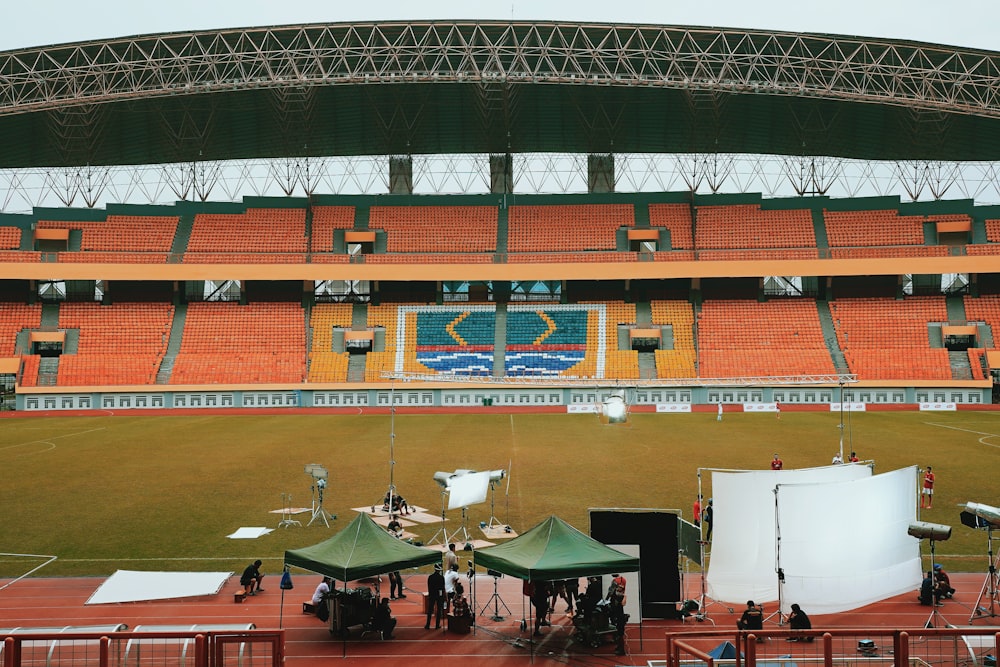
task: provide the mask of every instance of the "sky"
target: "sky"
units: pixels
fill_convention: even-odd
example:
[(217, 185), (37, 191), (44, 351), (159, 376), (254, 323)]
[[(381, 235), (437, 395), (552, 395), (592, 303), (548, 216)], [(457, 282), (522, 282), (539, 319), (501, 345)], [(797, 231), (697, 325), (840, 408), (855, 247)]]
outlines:
[(761, 0), (602, 0), (499, 0), (492, 2), (449, 0), (378, 0), (374, 1), (328, 0), (126, 0), (37, 0), (7, 3), (0, 26), (0, 51), (63, 43), (165, 32), (310, 23), (450, 19), (639, 23), (666, 25), (705, 26), (823, 33), (900, 39), (1000, 51), (1000, 0)]

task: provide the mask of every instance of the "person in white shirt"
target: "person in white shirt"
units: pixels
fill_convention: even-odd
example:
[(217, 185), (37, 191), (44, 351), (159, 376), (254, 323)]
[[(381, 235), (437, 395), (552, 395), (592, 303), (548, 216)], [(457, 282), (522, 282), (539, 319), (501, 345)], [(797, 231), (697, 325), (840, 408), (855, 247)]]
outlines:
[(839, 452), (834, 455), (832, 460), (832, 464), (842, 464), (843, 460)]
[(325, 576), (322, 581), (317, 586), (312, 597), (311, 603), (315, 606), (321, 604), (324, 598), (330, 591), (330, 587), (331, 579)]
[(452, 600), (455, 594), (455, 584), (461, 579), (458, 570), (458, 564), (454, 563), (451, 567), (444, 575), (445, 585), (446, 608), (450, 610)]

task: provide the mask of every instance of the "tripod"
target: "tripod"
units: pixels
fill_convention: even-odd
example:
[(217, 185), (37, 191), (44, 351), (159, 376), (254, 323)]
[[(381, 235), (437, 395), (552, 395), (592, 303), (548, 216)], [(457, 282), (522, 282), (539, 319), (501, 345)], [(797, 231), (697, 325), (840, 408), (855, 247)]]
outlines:
[[(991, 524), (987, 524), (988, 554), (988, 572), (979, 596), (973, 608), (973, 612), (969, 620), (970, 626), (974, 619), (985, 617), (998, 617), (997, 605), (1000, 600), (1000, 593), (998, 593), (998, 584), (1000, 584), (1000, 576), (998, 576), (998, 567), (1000, 567), (1000, 554), (994, 560), (992, 545), (993, 536), (992, 532), (993, 528)], [(984, 603), (984, 598), (988, 598), (988, 608)]]
[(292, 518), (291, 511), (291, 502), (292, 498), (290, 494), (286, 493), (281, 494), (283, 504), (282, 513), (282, 518), (277, 527), (301, 526), (301, 522)]
[[(467, 517), (468, 507), (462, 507), (462, 525), (447, 539), (448, 543), (459, 542), (466, 544), (471, 540), (467, 529), (468, 515)], [(461, 536), (461, 540), (455, 539)]]
[(498, 580), (501, 574), (495, 572), (487, 571), (493, 578), (493, 586), (494, 590), (490, 599), (486, 601), (480, 613), (480, 617), (485, 613), (491, 602), (494, 607), (494, 614), (489, 618), (494, 621), (502, 621), (506, 617), (499, 615), (499, 608), (501, 605), (509, 616), (511, 612), (498, 593)]
[[(445, 510), (445, 497), (447, 493), (447, 489), (443, 489), (441, 492), (441, 520), (442, 524), (440, 529), (432, 536), (428, 542), (430, 544), (439, 543), (444, 546), (449, 543), (448, 533), (445, 524), (446, 519)], [(439, 538), (441, 542), (437, 542)]]
[(329, 528), (329, 524), (327, 515), (323, 508), (324, 492), (326, 485), (326, 480), (321, 478), (315, 480), (315, 484), (311, 487), (313, 492), (312, 511), (312, 517), (306, 526), (310, 526), (319, 519), (325, 526)]

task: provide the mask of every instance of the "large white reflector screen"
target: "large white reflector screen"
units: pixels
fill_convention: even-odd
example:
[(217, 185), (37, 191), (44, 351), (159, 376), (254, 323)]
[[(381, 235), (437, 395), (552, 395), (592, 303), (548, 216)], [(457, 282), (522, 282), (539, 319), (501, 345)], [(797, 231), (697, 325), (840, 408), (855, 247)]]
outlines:
[[(835, 465), (817, 468), (774, 471), (768, 470), (740, 471), (713, 471), (711, 484), (714, 513), (710, 563), (706, 581), (708, 595), (716, 600), (742, 602), (752, 599), (758, 602), (778, 600), (776, 548), (775, 487), (779, 484), (814, 484), (871, 477), (871, 468), (866, 465)], [(829, 521), (829, 513), (813, 518), (819, 521)], [(826, 512), (836, 510), (836, 504), (824, 508)], [(842, 520), (849, 520), (845, 513)], [(872, 513), (869, 508), (866, 518)]]
[(777, 485), (777, 520), (780, 537), (778, 558), (785, 577), (782, 593), (782, 610), (787, 612), (791, 603), (798, 603), (810, 613), (823, 614), (843, 612), (916, 589), (921, 583), (919, 540), (908, 535), (907, 530), (916, 513), (916, 470), (911, 467), (862, 479), (814, 485)]

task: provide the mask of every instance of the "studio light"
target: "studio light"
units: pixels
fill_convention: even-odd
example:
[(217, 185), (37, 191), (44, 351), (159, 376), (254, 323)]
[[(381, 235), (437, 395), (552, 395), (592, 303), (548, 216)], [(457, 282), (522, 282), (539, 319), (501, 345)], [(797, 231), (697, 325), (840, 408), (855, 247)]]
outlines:
[(304, 472), (317, 480), (324, 480), (328, 479), (328, 470), (323, 465), (317, 464), (306, 464), (304, 467)]
[(490, 472), (490, 482), (498, 482), (505, 478), (506, 474), (506, 470), (494, 470)]
[(1000, 528), (1000, 508), (995, 507), (979, 503), (969, 502), (965, 505), (966, 511), (978, 517), (994, 528)]
[(456, 469), (453, 473), (437, 471), (433, 476), (434, 481), (444, 489), (450, 489), (456, 479), (475, 472), (474, 470), (464, 469)]
[(952, 530), (952, 526), (927, 522), (921, 522), (917, 521), (910, 524), (907, 531), (909, 535), (919, 539), (929, 539), (935, 541), (944, 541), (950, 538)]

